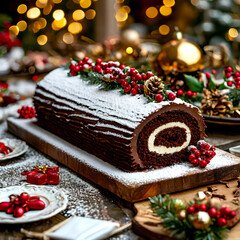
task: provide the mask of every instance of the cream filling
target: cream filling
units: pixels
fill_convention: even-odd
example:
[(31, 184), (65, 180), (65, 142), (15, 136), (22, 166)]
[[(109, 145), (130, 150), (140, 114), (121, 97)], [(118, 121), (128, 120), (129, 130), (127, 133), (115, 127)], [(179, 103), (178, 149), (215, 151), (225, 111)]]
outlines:
[[(172, 122), (162, 125), (154, 130), (150, 135), (148, 139), (148, 148), (150, 152), (155, 152), (159, 154), (169, 154), (177, 152), (181, 152), (180, 151), (188, 146), (190, 142), (191, 138), (191, 132), (188, 126), (185, 124), (181, 122)], [(154, 144), (156, 136), (162, 131), (168, 128), (172, 128), (174, 127), (179, 127), (185, 129), (186, 133), (186, 140), (181, 146), (173, 147), (169, 147), (158, 145), (160, 146), (155, 146)]]

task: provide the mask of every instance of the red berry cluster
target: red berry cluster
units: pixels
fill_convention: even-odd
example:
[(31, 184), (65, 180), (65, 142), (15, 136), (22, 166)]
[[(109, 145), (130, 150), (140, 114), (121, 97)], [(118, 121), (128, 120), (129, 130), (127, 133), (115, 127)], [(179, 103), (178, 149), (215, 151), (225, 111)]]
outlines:
[(240, 88), (240, 72), (236, 71), (234, 71), (231, 67), (227, 67), (224, 71), (225, 75), (225, 77), (227, 80), (227, 85), (230, 87), (235, 86), (235, 88)]
[[(122, 88), (124, 93), (130, 93), (133, 95), (139, 94), (144, 92), (144, 82), (153, 76), (152, 72), (143, 73), (139, 73), (135, 68), (131, 68), (117, 62), (110, 61), (104, 63), (102, 59), (97, 59), (95, 63), (86, 56), (84, 59), (75, 64), (72, 63), (69, 67), (71, 76), (75, 76), (84, 71), (84, 70), (88, 70), (102, 74), (103, 78), (107, 78), (110, 79), (110, 82), (114, 82), (118, 84)], [(169, 100), (172, 101), (176, 98), (176, 94), (170, 90), (166, 95)], [(154, 97), (157, 102), (161, 102), (164, 98), (162, 94), (158, 94)]]
[(24, 106), (20, 109), (18, 109), (19, 117), (19, 118), (23, 118), (27, 119), (30, 118), (34, 118), (36, 115), (36, 110), (32, 107)]
[(177, 90), (177, 95), (178, 97), (185, 96), (190, 99), (193, 97), (197, 96), (197, 92), (193, 92), (190, 90), (189, 90), (186, 92), (185, 93), (182, 89), (178, 89), (180, 90)]
[(200, 166), (201, 168), (205, 168), (210, 161), (216, 154), (215, 149), (216, 151), (216, 148), (207, 143), (203, 140), (201, 140), (197, 142), (197, 146), (191, 145), (188, 148), (190, 155), (189, 154), (188, 159), (192, 164), (194, 166)]
[(41, 210), (45, 208), (45, 204), (42, 200), (41, 201), (39, 196), (34, 196), (30, 197), (29, 193), (23, 192), (20, 195), (12, 194), (9, 196), (10, 201), (8, 202), (0, 202), (0, 211), (4, 211), (9, 214), (13, 214), (14, 217), (21, 217), (24, 213), (29, 211), (30, 210)]
[(207, 212), (212, 219), (216, 219), (218, 226), (223, 226), (227, 224), (227, 220), (228, 220), (234, 217), (236, 214), (234, 210), (228, 210), (230, 209), (226, 207), (222, 207), (219, 212), (218, 212), (216, 208), (213, 207), (209, 208), (205, 204), (201, 204), (199, 205), (195, 203), (194, 205), (187, 208), (187, 213), (190, 214), (194, 214), (200, 211), (202, 211)]
[(11, 152), (14, 151), (9, 147), (4, 144), (5, 143), (0, 142), (0, 153), (3, 153), (7, 155)]
[(8, 89), (9, 85), (8, 83), (0, 82), (0, 90)]

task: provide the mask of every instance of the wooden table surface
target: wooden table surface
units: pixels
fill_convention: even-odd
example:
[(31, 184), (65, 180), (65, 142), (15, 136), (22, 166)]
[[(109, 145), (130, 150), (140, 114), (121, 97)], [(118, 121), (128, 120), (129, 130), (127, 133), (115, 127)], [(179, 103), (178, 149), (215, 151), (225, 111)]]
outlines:
[[(44, 231), (56, 223), (70, 216), (72, 213), (80, 216), (91, 217), (105, 220), (118, 221), (123, 224), (132, 220), (134, 213), (132, 205), (125, 202), (101, 188), (92, 183), (63, 166), (60, 166), (62, 172), (60, 185), (57, 187), (64, 189), (68, 192), (70, 198), (68, 207), (66, 211), (48, 220), (22, 225), (0, 225), (0, 239), (24, 239), (24, 235), (19, 231), (22, 226), (26, 229), (36, 231)], [(30, 153), (16, 159), (16, 160), (5, 163), (0, 163), (0, 188), (15, 185), (19, 185), (23, 184), (22, 180), (19, 177), (20, 173), (28, 167), (33, 166), (37, 164), (31, 162), (31, 158), (37, 159), (36, 162), (40, 163), (56, 165), (56, 162), (52, 159), (30, 148)], [(240, 145), (240, 127), (238, 126), (230, 127), (232, 126), (209, 125), (207, 131), (208, 136), (207, 141), (212, 144), (224, 150), (228, 150), (232, 146)], [(135, 234), (131, 229), (111, 238), (112, 239), (145, 239)], [(6, 132), (6, 123), (0, 124), (0, 137), (15, 137)]]

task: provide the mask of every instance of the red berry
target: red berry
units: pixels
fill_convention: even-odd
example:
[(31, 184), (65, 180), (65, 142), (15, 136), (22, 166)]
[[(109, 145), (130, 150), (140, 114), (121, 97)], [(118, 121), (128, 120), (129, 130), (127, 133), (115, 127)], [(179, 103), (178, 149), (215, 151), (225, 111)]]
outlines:
[(207, 78), (210, 78), (211, 76), (209, 72), (207, 72), (206, 75)]
[(152, 72), (148, 72), (147, 75), (147, 77), (148, 79), (153, 76), (153, 73)]
[(191, 161), (192, 165), (196, 167), (196, 165), (197, 167), (199, 163), (198, 159), (195, 159)]
[(188, 159), (190, 162), (196, 158), (197, 157), (193, 154), (190, 154), (188, 158)]
[(178, 97), (179, 96), (182, 96), (183, 94), (183, 90), (179, 89), (177, 92)]
[(96, 64), (99, 65), (103, 62), (102, 59), (98, 58), (100, 59), (96, 59)]
[(222, 227), (220, 226), (225, 226), (227, 222), (225, 218), (219, 218), (217, 221), (219, 226)]
[(240, 73), (239, 72), (235, 72), (235, 76), (238, 77), (240, 76)]
[(132, 95), (136, 95), (137, 93), (137, 91), (134, 87), (131, 91)]
[(232, 81), (228, 81), (227, 84), (227, 85), (231, 87), (233, 83)]
[(135, 85), (137, 85), (137, 83), (133, 81), (131, 84), (134, 88)]
[(216, 208), (210, 208), (208, 211), (209, 216), (212, 218), (213, 218), (217, 215), (217, 211)]
[(36, 75), (35, 74), (32, 78), (33, 81), (37, 81), (38, 80), (38, 76)]
[(163, 99), (163, 95), (159, 94), (158, 93), (155, 97), (155, 99), (157, 102), (161, 102)]
[(234, 217), (235, 217), (236, 213), (233, 209), (231, 212), (230, 210), (229, 217), (230, 219)]
[(124, 92), (127, 93), (131, 91), (131, 86), (129, 84), (126, 88), (125, 86)]
[(140, 88), (138, 87), (140, 86), (136, 85), (133, 87), (137, 90)]
[(195, 153), (196, 156), (199, 157), (201, 156), (201, 153), (198, 149)]
[(140, 90), (143, 91), (144, 89), (144, 85), (141, 84), (140, 86)]
[(210, 146), (210, 144), (206, 144), (204, 148), (207, 150), (209, 150)]
[(171, 86), (171, 89), (172, 91), (175, 90), (175, 86)]
[(76, 72), (79, 72), (80, 70), (80, 68), (77, 64), (74, 68), (75, 73)]
[(194, 206), (191, 206), (187, 208), (188, 215), (189, 214), (194, 213), (195, 209)]
[(96, 65), (95, 67), (95, 71), (97, 71), (97, 72), (101, 70), (102, 69), (100, 65)]
[(231, 77), (231, 73), (229, 72), (227, 72), (225, 76), (227, 77), (225, 78), (230, 78)]
[(205, 204), (201, 204), (199, 207), (199, 211), (207, 211), (207, 206)]
[(137, 74), (136, 77), (137, 82), (138, 81), (142, 80), (142, 75), (141, 74)]
[(223, 216), (227, 215), (226, 216), (230, 214), (230, 212), (229, 208), (225, 207), (222, 207), (220, 210), (221, 215)]
[(125, 88), (130, 85), (129, 84), (128, 82), (124, 80), (124, 82), (123, 80), (121, 84), (122, 88)]
[(123, 69), (127, 67), (123, 64), (121, 64), (120, 67), (120, 69)]
[(89, 61), (89, 57), (84, 57), (83, 62), (85, 62), (85, 63)]
[(80, 60), (79, 62), (78, 60), (78, 65), (83, 65), (84, 64), (82, 60)]
[(186, 93), (187, 96), (190, 97), (192, 96), (192, 91), (190, 90), (189, 89)]
[(193, 96), (197, 96), (197, 92), (193, 92)]
[(107, 74), (111, 74), (112, 73), (112, 69), (110, 68), (106, 68), (105, 71)]
[(124, 79), (128, 76), (126, 75), (128, 74), (120, 73), (119, 77), (120, 75), (120, 78)]
[(145, 80), (149, 79), (148, 78), (146, 74), (144, 72), (142, 75), (142, 79)]
[(132, 81), (136, 81), (136, 77), (134, 76), (132, 76), (131, 79)]
[(173, 92), (168, 92), (167, 95), (168, 99), (171, 101), (175, 100), (176, 96), (177, 95)]
[(136, 76), (134, 75), (138, 74), (138, 72), (135, 68), (131, 68), (130, 72), (131, 76)]
[(216, 75), (217, 71), (216, 73), (216, 70), (212, 70), (212, 74), (215, 75)]
[(230, 67), (227, 67), (227, 71), (231, 72), (232, 71), (232, 67), (228, 66)]
[(204, 168), (208, 165), (207, 164), (206, 160), (202, 160), (199, 162), (199, 166), (202, 168)]
[(116, 76), (112, 75), (110, 77), (111, 80), (115, 80), (116, 78)]
[(70, 70), (73, 70), (76, 65), (75, 64), (71, 64), (69, 67)]

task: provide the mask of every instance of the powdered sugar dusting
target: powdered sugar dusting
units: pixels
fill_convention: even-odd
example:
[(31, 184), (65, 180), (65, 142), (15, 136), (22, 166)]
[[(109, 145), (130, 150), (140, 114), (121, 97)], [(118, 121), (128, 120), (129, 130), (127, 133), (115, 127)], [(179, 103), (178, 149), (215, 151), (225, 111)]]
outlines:
[[(53, 71), (44, 78), (38, 85), (47, 91), (48, 93), (38, 88), (37, 87), (36, 92), (68, 107), (75, 109), (81, 110), (105, 120), (112, 121), (134, 128), (143, 120), (152, 113), (171, 103), (172, 102), (166, 101), (159, 103), (152, 102), (148, 103), (148, 99), (141, 95), (132, 96), (128, 94), (122, 95), (119, 90), (112, 90), (107, 92), (99, 89), (98, 85), (90, 85), (79, 76), (69, 77), (67, 75), (68, 70), (60, 68)], [(177, 104), (184, 104), (191, 108), (196, 108), (190, 104), (186, 103), (177, 97), (173, 102)]]
[(54, 135), (35, 125), (31, 120), (19, 119), (15, 119), (11, 118), (9, 121), (22, 128), (26, 131), (49, 143), (51, 145), (58, 149), (60, 149), (64, 152), (77, 159), (82, 163), (120, 182), (124, 185), (131, 187), (134, 187), (151, 183), (158, 182), (162, 180), (171, 179), (187, 175), (187, 174), (205, 172), (209, 170), (218, 169), (227, 166), (229, 166), (240, 163), (240, 158), (227, 154), (223, 151), (218, 149), (216, 151), (216, 155), (207, 166), (205, 169), (196, 168), (187, 163), (173, 165), (171, 166), (156, 170), (151, 170), (144, 172), (138, 172), (130, 173), (122, 171), (111, 165), (88, 153), (76, 147)]

